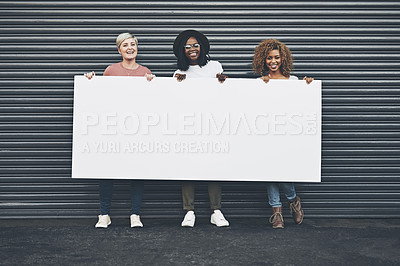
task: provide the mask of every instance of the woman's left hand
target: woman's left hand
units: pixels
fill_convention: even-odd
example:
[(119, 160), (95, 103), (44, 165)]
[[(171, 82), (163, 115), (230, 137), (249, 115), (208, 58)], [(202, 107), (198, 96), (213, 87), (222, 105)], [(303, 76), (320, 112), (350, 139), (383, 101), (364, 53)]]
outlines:
[(216, 77), (221, 84), (228, 78), (228, 76), (220, 73), (219, 73), (215, 75), (217, 76)]
[(315, 78), (305, 76), (303, 79), (304, 80), (305, 80), (307, 84), (310, 84), (314, 79)]
[(174, 77), (176, 78), (178, 82), (181, 82), (186, 79), (186, 74), (182, 74), (176, 73)]
[(150, 81), (156, 76), (152, 74), (147, 74), (146, 72), (145, 76), (148, 81)]

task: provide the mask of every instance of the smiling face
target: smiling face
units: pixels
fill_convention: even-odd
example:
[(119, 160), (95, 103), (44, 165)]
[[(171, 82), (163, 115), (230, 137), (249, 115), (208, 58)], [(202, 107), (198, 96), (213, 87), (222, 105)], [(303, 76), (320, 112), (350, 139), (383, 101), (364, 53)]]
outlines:
[(128, 38), (121, 43), (118, 49), (119, 52), (122, 56), (124, 60), (132, 60), (136, 58), (137, 54), (137, 45), (134, 39), (132, 38)]
[(266, 58), (266, 64), (270, 72), (280, 72), (281, 62), (281, 57), (279, 51), (280, 50), (274, 49), (269, 52)]
[(201, 48), (199, 44), (197, 39), (194, 37), (190, 37), (187, 41), (185, 45), (185, 54), (188, 59), (189, 59), (190, 63), (190, 65), (197, 65), (200, 54), (200, 50)]

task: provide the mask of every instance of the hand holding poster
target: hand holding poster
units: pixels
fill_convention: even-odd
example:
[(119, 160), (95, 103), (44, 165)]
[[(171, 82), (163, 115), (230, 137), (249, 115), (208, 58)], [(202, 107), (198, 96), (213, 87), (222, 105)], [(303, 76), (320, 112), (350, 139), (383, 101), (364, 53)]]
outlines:
[(274, 181), (286, 181), (319, 182), (321, 177), (321, 81), (315, 81), (308, 85), (303, 81), (271, 80), (267, 85), (261, 79), (227, 79), (222, 85), (215, 79), (200, 78), (196, 79), (188, 79), (180, 83), (172, 78), (156, 78), (150, 82), (141, 77), (96, 77), (91, 80), (76, 75), (74, 95), (74, 121), (72, 177), (79, 178), (155, 179), (176, 180)]

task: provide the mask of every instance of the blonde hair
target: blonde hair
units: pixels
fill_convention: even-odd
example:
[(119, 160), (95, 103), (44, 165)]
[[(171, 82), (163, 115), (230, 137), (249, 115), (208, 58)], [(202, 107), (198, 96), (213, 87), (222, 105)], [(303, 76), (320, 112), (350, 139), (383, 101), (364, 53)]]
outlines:
[(119, 34), (117, 38), (116, 39), (116, 43), (118, 50), (122, 42), (126, 40), (126, 39), (133, 38), (136, 44), (137, 45), (138, 45), (138, 41), (136, 37), (132, 34), (128, 32), (123, 33)]

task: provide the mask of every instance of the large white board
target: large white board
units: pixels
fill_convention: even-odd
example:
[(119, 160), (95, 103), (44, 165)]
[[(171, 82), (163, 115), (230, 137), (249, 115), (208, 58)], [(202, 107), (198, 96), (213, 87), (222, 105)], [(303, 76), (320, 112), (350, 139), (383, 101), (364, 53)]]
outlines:
[(178, 82), (174, 79), (157, 77), (150, 82), (143, 77), (98, 77), (88, 80), (82, 76), (75, 76), (74, 101), (72, 178), (97, 178), (187, 180), (265, 181), (321, 182), (321, 81), (314, 81), (308, 85), (303, 81), (271, 80), (267, 85), (261, 79), (239, 79), (229, 78), (222, 85), (215, 79), (197, 78)]

